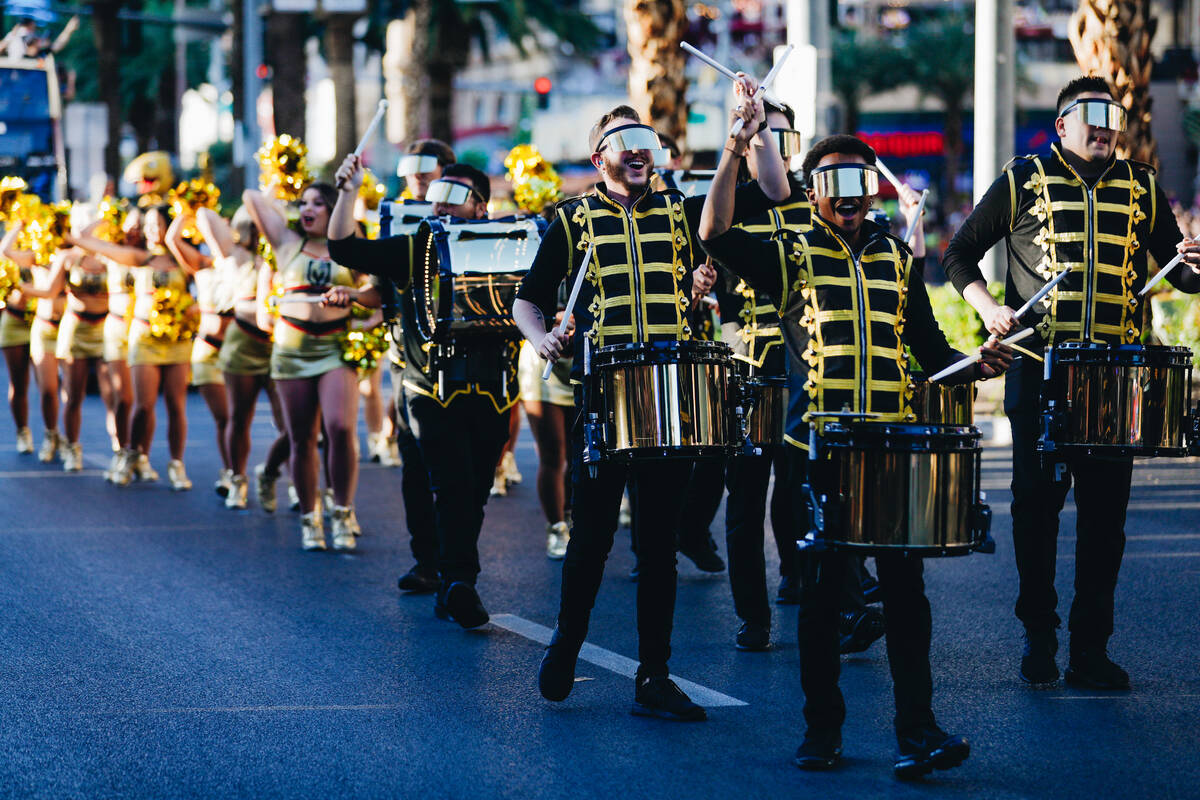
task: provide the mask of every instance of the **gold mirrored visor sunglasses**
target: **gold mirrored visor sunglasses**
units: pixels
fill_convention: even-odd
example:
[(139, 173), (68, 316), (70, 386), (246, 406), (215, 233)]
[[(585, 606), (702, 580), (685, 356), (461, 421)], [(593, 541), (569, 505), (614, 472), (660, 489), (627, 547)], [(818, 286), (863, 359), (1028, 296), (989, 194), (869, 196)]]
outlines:
[(802, 151), (800, 132), (792, 129), (776, 129), (772, 128), (771, 134), (782, 156), (785, 160), (801, 153)]
[(466, 184), (447, 179), (437, 179), (430, 184), (425, 196), (424, 201), (428, 203), (439, 203), (449, 205), (460, 205), (466, 202), (473, 194), (482, 201), (482, 198), (474, 188)]
[(432, 155), (410, 154), (401, 157), (397, 167), (396, 174), (401, 177), (429, 173), (435, 171), (439, 165), (438, 157)]
[(875, 196), (879, 189), (879, 173), (875, 167), (861, 164), (838, 164), (814, 169), (811, 174), (813, 189), (820, 197), (833, 198)]
[(600, 153), (607, 148), (616, 153), (638, 151), (644, 151), (649, 153), (652, 160), (662, 164), (668, 163), (670, 156), (669, 151), (663, 147), (656, 131), (649, 126), (632, 124), (614, 128), (605, 134), (597, 145), (596, 152)]
[(1076, 110), (1080, 115), (1080, 119), (1087, 125), (1122, 132), (1126, 129), (1127, 113), (1124, 107), (1112, 101), (1096, 99), (1078, 99), (1066, 107), (1058, 116), (1063, 117)]

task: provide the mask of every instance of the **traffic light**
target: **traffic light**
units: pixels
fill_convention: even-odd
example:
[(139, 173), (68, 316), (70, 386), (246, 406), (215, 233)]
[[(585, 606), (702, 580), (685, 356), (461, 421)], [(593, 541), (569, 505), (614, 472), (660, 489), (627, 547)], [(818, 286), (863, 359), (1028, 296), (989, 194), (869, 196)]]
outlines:
[(540, 76), (534, 82), (534, 90), (537, 95), (537, 108), (540, 110), (546, 110), (549, 106), (549, 97), (552, 87), (552, 82), (550, 78), (545, 76)]

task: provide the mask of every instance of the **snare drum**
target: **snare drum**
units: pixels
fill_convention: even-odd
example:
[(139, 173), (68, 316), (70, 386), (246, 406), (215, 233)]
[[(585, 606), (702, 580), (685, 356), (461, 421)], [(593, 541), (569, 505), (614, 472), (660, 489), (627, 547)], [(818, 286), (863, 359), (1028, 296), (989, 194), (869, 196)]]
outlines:
[(1115, 456), (1188, 456), (1185, 435), (1190, 405), (1191, 351), (1184, 347), (1097, 344), (1088, 342), (1064, 342), (1046, 350), (1046, 381), (1043, 388), (1043, 433), (1038, 442), (1038, 449), (1044, 452), (1063, 451)]
[(924, 556), (966, 555), (985, 543), (990, 525), (990, 511), (980, 495), (981, 434), (977, 429), (965, 426), (875, 422), (827, 422), (816, 440), (816, 459), (812, 474), (818, 488), (810, 499), (813, 510), (813, 528), (802, 544), (866, 554), (894, 552)]
[(787, 410), (787, 378), (782, 376), (752, 376), (741, 378), (743, 405), (746, 417), (746, 437), (755, 447), (765, 448), (783, 445)]
[(511, 218), (473, 221), (437, 218), (426, 219), (420, 224), (415, 244), (413, 272), (413, 296), (416, 307), (417, 329), (423, 339), (441, 343), (460, 336), (482, 334), (520, 336), (510, 313), (518, 286), (532, 263), (547, 224), (542, 217)]
[(974, 423), (974, 404), (977, 393), (977, 385), (973, 382), (949, 385), (940, 382), (932, 384), (926, 381), (923, 373), (913, 372), (911, 376), (913, 392), (911, 407), (918, 423), (970, 426)]
[(743, 442), (733, 380), (736, 371), (728, 344), (711, 341), (662, 341), (600, 347), (592, 357), (592, 368), (600, 391), (598, 401), (603, 434), (602, 458), (615, 459), (723, 456), (735, 453)]

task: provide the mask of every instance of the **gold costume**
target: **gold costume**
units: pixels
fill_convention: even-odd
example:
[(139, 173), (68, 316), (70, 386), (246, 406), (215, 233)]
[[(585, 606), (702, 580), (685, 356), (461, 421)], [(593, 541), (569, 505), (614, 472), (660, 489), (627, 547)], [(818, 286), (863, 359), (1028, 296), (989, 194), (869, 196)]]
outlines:
[[(316, 378), (338, 368), (351, 368), (342, 360), (342, 343), (337, 334), (347, 329), (349, 317), (323, 322), (317, 322), (281, 315), (274, 329), (274, 345), (271, 357), (271, 377), (275, 379)], [(303, 253), (304, 242), (300, 244), (295, 254), (279, 271), (278, 277), (284, 289), (284, 295), (322, 293), (333, 286), (355, 287), (356, 282), (352, 271), (330, 260), (315, 259)]]
[[(128, 360), (131, 366), (148, 365), (164, 366), (190, 362), (193, 343), (190, 336), (174, 340), (152, 336), (149, 317), (136, 316), (130, 328)], [(180, 268), (173, 266), (164, 270), (148, 266), (137, 268), (134, 274), (136, 295), (140, 298), (145, 297), (151, 304), (156, 289), (168, 289), (180, 295), (187, 293), (186, 277)]]
[(0, 315), (0, 348), (17, 347), (28, 347), (31, 340), (31, 322), (26, 319), (24, 310), (5, 306)]
[(102, 312), (95, 314), (80, 311), (70, 310), (64, 316), (59, 327), (56, 348), (56, 357), (61, 360), (70, 361), (80, 359), (103, 358), (105, 350), (104, 332), (107, 312)]
[(270, 334), (239, 318), (235, 318), (234, 323), (227, 328), (225, 339), (222, 345), (217, 364), (223, 372), (238, 375), (269, 375), (271, 370), (272, 343)]

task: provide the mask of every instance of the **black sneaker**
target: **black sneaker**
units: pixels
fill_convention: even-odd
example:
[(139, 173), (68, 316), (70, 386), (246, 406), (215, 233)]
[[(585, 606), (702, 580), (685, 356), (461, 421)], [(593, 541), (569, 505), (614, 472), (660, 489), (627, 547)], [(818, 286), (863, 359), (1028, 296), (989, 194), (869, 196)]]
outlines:
[(540, 693), (545, 699), (557, 702), (565, 700), (573, 688), (576, 666), (580, 645), (566, 641), (556, 629), (549, 644), (546, 648), (539, 668), (538, 679)]
[(858, 612), (843, 612), (839, 626), (840, 638), (840, 654), (848, 654), (863, 652), (885, 634), (885, 621), (882, 613), (873, 609), (868, 608)]
[(827, 771), (836, 767), (840, 760), (842, 752), (842, 746), (840, 733), (818, 734), (810, 731), (805, 734), (804, 739), (797, 750), (793, 761), (798, 768), (808, 771)]
[(397, 583), (399, 590), (414, 594), (422, 594), (436, 591), (439, 586), (439, 580), (436, 571), (427, 570), (418, 564), (399, 578)]
[(477, 628), (487, 623), (490, 619), (487, 611), (483, 606), (475, 587), (468, 583), (461, 581), (450, 584), (446, 592), (444, 605), (451, 618), (465, 629)]
[(935, 769), (944, 770), (959, 766), (969, 757), (970, 749), (968, 739), (959, 735), (950, 735), (933, 725), (914, 730), (910, 734), (898, 736), (899, 753), (894, 764), (895, 775), (900, 779), (911, 780), (928, 774)]
[(632, 715), (650, 716), (679, 721), (703, 721), (708, 718), (704, 709), (690, 700), (684, 692), (666, 676), (638, 678), (635, 693), (635, 698), (632, 708)]
[(1054, 630), (1032, 630), (1026, 629), (1023, 653), (1021, 660), (1019, 674), (1022, 681), (1033, 686), (1044, 686), (1056, 683), (1060, 675), (1055, 659), (1058, 648), (1057, 636)]
[(735, 649), (742, 651), (764, 652), (771, 649), (769, 627), (744, 623), (737, 632), (735, 640)]
[(1103, 648), (1087, 651), (1072, 652), (1065, 674), (1065, 682), (1069, 685), (1091, 689), (1123, 691), (1130, 689), (1130, 680), (1127, 672), (1109, 659)]
[(724, 571), (726, 565), (718, 553), (716, 543), (709, 535), (698, 547), (685, 549), (681, 547), (679, 552), (691, 560), (697, 568), (705, 572), (715, 573)]
[(781, 605), (798, 605), (801, 601), (801, 589), (798, 581), (790, 576), (783, 576), (780, 581), (777, 593), (776, 604)]

